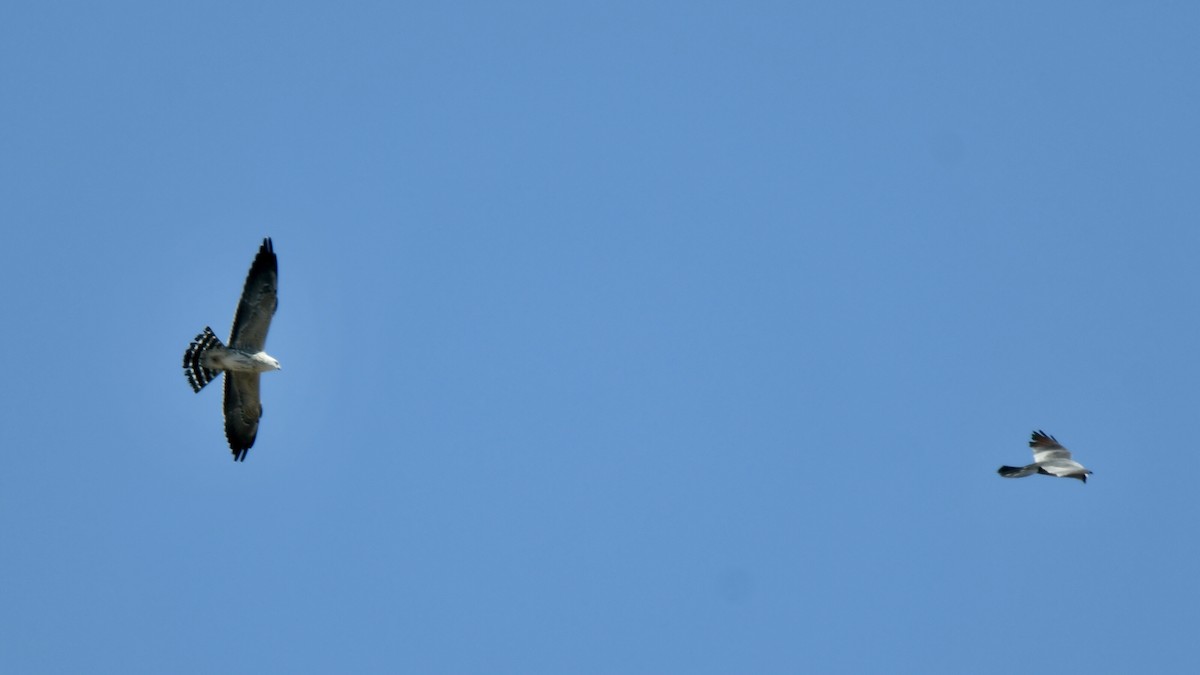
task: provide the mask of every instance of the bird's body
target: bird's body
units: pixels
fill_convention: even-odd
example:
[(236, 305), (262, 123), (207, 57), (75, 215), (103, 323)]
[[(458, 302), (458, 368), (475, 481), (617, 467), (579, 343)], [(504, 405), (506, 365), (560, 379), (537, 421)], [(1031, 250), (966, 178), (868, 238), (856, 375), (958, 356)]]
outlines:
[(235, 317), (228, 345), (224, 345), (208, 326), (196, 337), (185, 352), (183, 363), (185, 374), (194, 391), (198, 392), (221, 372), (225, 372), (224, 405), (226, 436), (236, 461), (244, 460), (247, 451), (254, 443), (262, 410), (259, 387), (260, 373), (281, 369), (280, 363), (263, 350), (270, 322), (277, 307), (278, 264), (271, 239), (267, 238), (263, 243), (249, 271)]
[(202, 364), (207, 368), (219, 371), (233, 371), (257, 373), (280, 369), (278, 361), (263, 351), (253, 353), (219, 345), (215, 345), (202, 354)]
[(1034, 463), (1021, 467), (1003, 466), (998, 469), (999, 476), (1009, 478), (1018, 478), (1038, 474), (1077, 479), (1085, 483), (1091, 471), (1072, 459), (1071, 453), (1054, 438), (1039, 430), (1034, 432), (1029, 443), (1034, 455)]

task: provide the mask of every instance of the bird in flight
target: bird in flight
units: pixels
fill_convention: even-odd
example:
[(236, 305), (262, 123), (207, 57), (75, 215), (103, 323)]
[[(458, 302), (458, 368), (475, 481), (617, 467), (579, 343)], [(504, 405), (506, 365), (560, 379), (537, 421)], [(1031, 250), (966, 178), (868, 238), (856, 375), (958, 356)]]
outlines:
[(1037, 473), (1051, 476), (1077, 479), (1086, 484), (1088, 475), (1094, 473), (1072, 459), (1071, 453), (1054, 438), (1039, 430), (1032, 433), (1032, 437), (1029, 443), (1034, 455), (1034, 462), (1023, 467), (1001, 466), (998, 470), (999, 475), (1006, 478), (1019, 478)]
[(277, 307), (278, 265), (271, 238), (265, 238), (249, 270), (235, 316), (228, 345), (223, 345), (209, 326), (191, 342), (183, 358), (183, 368), (189, 384), (197, 393), (223, 371), (225, 375), (224, 388), (224, 415), (226, 436), (235, 461), (244, 461), (247, 452), (254, 444), (262, 411), (260, 396), (260, 373), (282, 368), (278, 361), (263, 351), (270, 323)]

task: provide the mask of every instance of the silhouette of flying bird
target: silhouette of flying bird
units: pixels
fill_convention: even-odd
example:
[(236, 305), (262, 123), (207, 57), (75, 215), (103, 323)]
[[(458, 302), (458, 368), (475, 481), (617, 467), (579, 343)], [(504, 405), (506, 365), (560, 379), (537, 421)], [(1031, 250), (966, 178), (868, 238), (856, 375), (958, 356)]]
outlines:
[(196, 337), (186, 350), (183, 360), (184, 375), (196, 393), (224, 371), (225, 376), (223, 404), (226, 436), (235, 461), (242, 461), (255, 441), (262, 412), (260, 393), (260, 373), (281, 369), (279, 362), (264, 351), (269, 326), (277, 307), (278, 263), (271, 238), (265, 238), (250, 268), (236, 312), (228, 345), (223, 344), (209, 326)]
[(1032, 433), (1032, 438), (1029, 444), (1034, 454), (1034, 462), (1023, 467), (1001, 466), (998, 470), (999, 475), (1006, 478), (1019, 478), (1031, 475), (1036, 473), (1058, 477), (1074, 478), (1086, 483), (1088, 475), (1094, 473), (1072, 459), (1071, 453), (1054, 438), (1039, 430)]

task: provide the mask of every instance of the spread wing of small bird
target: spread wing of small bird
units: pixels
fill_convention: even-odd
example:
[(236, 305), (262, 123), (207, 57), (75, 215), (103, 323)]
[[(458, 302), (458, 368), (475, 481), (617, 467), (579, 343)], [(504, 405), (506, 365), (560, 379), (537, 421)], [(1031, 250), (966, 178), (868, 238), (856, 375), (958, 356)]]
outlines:
[(263, 351), (271, 321), (277, 308), (278, 264), (271, 239), (267, 238), (263, 242), (250, 268), (235, 315), (228, 346), (222, 344), (209, 327), (190, 344), (184, 358), (184, 370), (193, 389), (198, 392), (221, 372), (225, 372), (224, 395), (224, 413), (226, 437), (235, 459), (241, 461), (255, 441), (262, 410), (260, 395), (260, 376), (262, 372), (280, 369), (279, 363)]
[(1040, 430), (1032, 433), (1029, 445), (1033, 453), (1034, 463), (1022, 467), (1002, 466), (997, 470), (1000, 476), (1007, 478), (1018, 478), (1038, 474), (1077, 479), (1085, 483), (1092, 472), (1073, 460), (1071, 453), (1053, 437)]
[[(278, 264), (271, 239), (267, 238), (263, 243), (248, 273), (232, 327), (229, 343), (232, 348), (252, 353), (263, 352), (270, 324), (278, 305), (277, 294)], [(231, 450), (242, 458), (255, 441), (262, 410), (260, 398), (260, 372), (243, 372), (231, 371), (226, 374), (224, 397), (225, 431)]]

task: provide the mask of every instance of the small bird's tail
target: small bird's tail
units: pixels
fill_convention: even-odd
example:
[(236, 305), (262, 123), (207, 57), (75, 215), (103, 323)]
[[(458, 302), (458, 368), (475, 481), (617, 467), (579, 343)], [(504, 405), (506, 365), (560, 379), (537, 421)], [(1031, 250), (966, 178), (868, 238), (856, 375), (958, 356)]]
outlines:
[(224, 346), (209, 326), (191, 342), (185, 353), (183, 360), (183, 368), (189, 383), (195, 392), (199, 392), (207, 384), (220, 374), (220, 370), (213, 370), (203, 366), (203, 356), (210, 349)]
[(998, 470), (999, 475), (1006, 478), (1018, 478), (1028, 476), (1038, 472), (1039, 465), (1035, 464), (1031, 464), (1023, 467), (1001, 466)]

